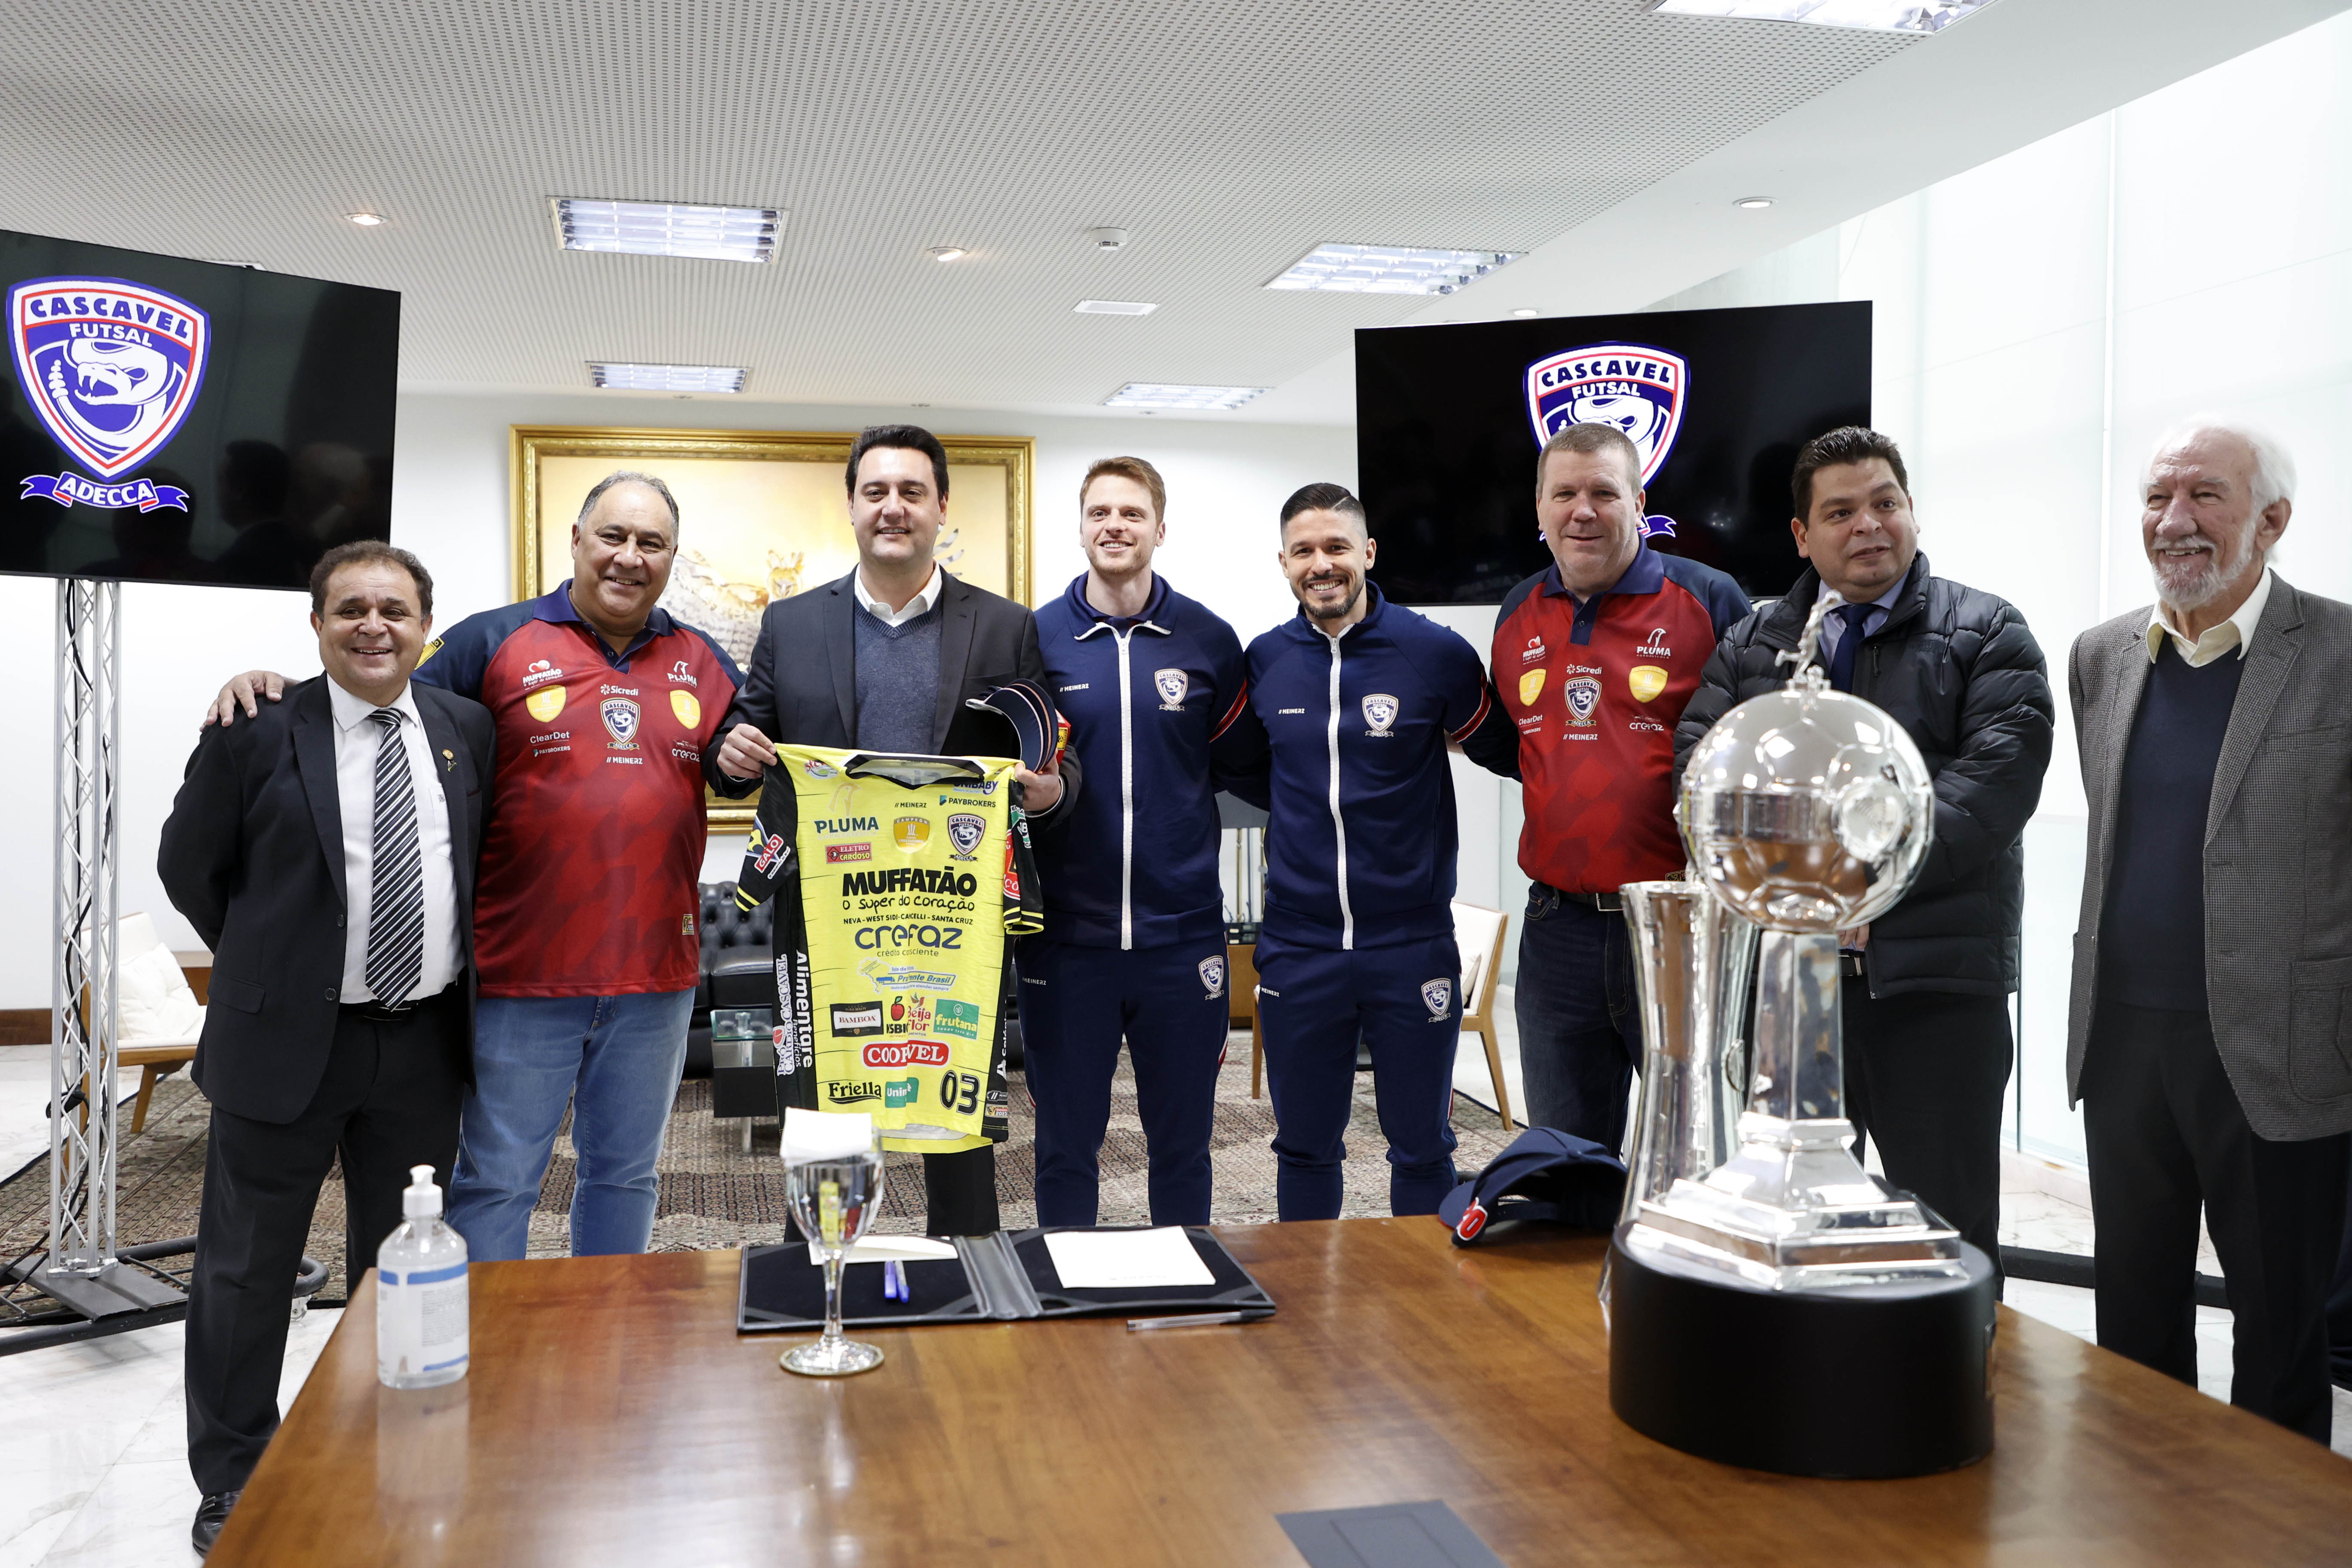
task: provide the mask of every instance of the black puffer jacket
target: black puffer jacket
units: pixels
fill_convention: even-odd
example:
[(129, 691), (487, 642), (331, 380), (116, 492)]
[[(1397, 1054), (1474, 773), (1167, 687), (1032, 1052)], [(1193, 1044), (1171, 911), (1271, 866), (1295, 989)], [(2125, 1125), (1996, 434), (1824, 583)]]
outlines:
[[(1933, 775), (1937, 807), (1934, 842), (1917, 878), (1902, 901), (1872, 923), (1864, 965), (1871, 995), (1928, 990), (2004, 995), (2019, 986), (2022, 873), (2021, 831), (2035, 808), (2052, 751), (2054, 710), (2042, 652), (2017, 609), (1993, 595), (1932, 575), (1922, 553), (1916, 557), (1887, 621), (1857, 650), (1853, 689), (1904, 724)], [(1676, 775), (1705, 732), (1736, 704), (1785, 684), (1790, 671), (1775, 656), (1795, 647), (1822, 584), (1810, 568), (1788, 595), (1731, 626), (1718, 645), (1676, 729)]]

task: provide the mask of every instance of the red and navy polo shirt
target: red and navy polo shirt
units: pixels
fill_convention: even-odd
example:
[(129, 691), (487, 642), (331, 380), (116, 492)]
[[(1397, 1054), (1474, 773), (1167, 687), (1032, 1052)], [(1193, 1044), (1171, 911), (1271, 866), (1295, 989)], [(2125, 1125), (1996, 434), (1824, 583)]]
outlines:
[(1654, 552), (1645, 542), (1615, 585), (1580, 603), (1563, 587), (1556, 564), (1514, 586), (1501, 606), (1490, 654), (1495, 685), (1517, 728), (1525, 817), (1518, 859), (1528, 878), (1566, 892), (1611, 892), (1626, 883), (1676, 876), (1686, 860), (1673, 816), (1674, 731), (1723, 631), (1750, 612), (1749, 599), (1727, 574), (1698, 563)]
[(736, 666), (710, 638), (656, 608), (626, 651), (616, 657), (572, 605), (568, 581), (542, 597), (467, 617), (429, 646), (414, 679), (483, 702), (495, 718), (498, 751), (493, 798), (484, 834), (475, 900), (476, 951), (481, 994), (502, 997), (555, 997), (688, 990), (698, 983), (698, 883), (708, 836), (701, 756), (741, 683)]

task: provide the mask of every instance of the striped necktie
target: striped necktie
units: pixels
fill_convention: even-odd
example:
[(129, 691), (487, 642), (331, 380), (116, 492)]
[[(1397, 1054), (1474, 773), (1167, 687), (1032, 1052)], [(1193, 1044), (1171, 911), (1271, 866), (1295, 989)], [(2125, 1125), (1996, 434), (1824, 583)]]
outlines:
[(375, 767), (370, 915), (364, 980), (380, 1005), (398, 1006), (416, 984), (422, 970), (423, 884), (415, 800), (411, 767), (400, 731), (404, 715), (396, 709), (382, 708), (370, 716), (379, 731), (379, 750)]

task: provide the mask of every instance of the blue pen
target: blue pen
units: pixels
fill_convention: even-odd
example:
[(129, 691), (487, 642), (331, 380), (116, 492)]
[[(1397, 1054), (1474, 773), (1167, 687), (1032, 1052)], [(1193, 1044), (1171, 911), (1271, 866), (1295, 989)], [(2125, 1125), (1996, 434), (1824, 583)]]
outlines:
[(901, 1264), (897, 1259), (885, 1259), (885, 1287), (884, 1293), (886, 1300), (911, 1301), (911, 1295), (907, 1284)]

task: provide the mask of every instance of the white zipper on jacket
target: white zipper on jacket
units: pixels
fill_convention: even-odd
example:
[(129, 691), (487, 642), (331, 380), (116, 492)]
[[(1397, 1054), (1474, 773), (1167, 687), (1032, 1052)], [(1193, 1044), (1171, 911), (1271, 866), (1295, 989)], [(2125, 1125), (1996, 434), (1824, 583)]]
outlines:
[(1131, 874), (1132, 870), (1133, 806), (1132, 728), (1129, 642), (1133, 628), (1126, 632), (1112, 629), (1118, 650), (1118, 681), (1120, 703), (1121, 781), (1121, 951), (1132, 951)]
[(1346, 635), (1344, 629), (1339, 637), (1331, 637), (1327, 733), (1329, 767), (1328, 802), (1335, 830), (1337, 889), (1342, 921), (1342, 950), (1353, 949), (1353, 920), (1349, 896), (1346, 830), (1341, 810), (1339, 736), (1340, 715), (1341, 639)]

